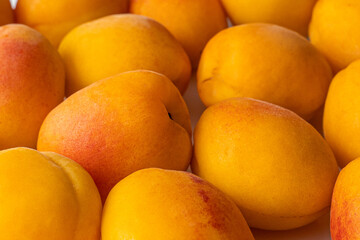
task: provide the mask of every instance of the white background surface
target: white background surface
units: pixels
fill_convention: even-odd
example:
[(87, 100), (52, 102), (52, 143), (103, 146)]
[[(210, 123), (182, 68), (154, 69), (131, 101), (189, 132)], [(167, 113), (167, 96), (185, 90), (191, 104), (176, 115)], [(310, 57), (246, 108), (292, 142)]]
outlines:
[[(315, 222), (307, 226), (297, 229), (289, 231), (281, 231), (275, 232), (252, 229), (252, 231), (256, 240), (330, 240), (329, 221), (329, 213)], [(194, 76), (187, 91), (184, 96), (186, 102), (187, 102), (191, 116), (191, 118), (193, 129), (205, 108), (201, 102), (198, 96), (196, 88), (196, 82)], [(14, 8), (15, 7), (17, 0), (10, 0)]]

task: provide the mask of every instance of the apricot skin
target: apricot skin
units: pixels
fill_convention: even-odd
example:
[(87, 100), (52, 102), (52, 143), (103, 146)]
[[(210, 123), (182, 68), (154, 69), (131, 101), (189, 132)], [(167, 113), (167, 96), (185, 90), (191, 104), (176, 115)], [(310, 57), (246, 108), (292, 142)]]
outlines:
[(186, 53), (182, 47), (166, 28), (157, 22), (147, 17), (131, 14), (120, 14), (105, 17), (79, 26), (70, 32), (63, 40), (59, 48), (59, 51), (65, 63), (67, 74), (66, 94), (68, 96), (92, 83), (107, 77), (110, 77), (123, 72), (143, 69), (157, 72), (165, 75), (177, 86), (181, 93), (185, 92), (191, 76), (191, 66), (190, 61)]
[(53, 151), (64, 155), (80, 163), (92, 176), (99, 189), (103, 202), (113, 186), (120, 180), (135, 171), (143, 168), (156, 167), (179, 170), (187, 170), (192, 154), (190, 117), (186, 105), (179, 92), (169, 79), (162, 75), (148, 71), (136, 71), (125, 73), (99, 81), (71, 96), (51, 112), (45, 120), (40, 130), (37, 148), (42, 151)]
[(21, 240), (48, 240), (50, 235), (52, 240), (100, 240), (100, 227), (102, 207), (100, 196), (95, 184), (88, 173), (78, 164), (73, 161), (58, 154), (49, 152), (39, 152), (32, 149), (24, 148), (15, 148), (6, 150), (0, 151), (0, 197), (1, 201), (0, 208), (0, 230), (2, 239)]
[(193, 172), (213, 184), (231, 197), (238, 205), (248, 223), (252, 227), (270, 230), (283, 230), (295, 228), (306, 225), (326, 213), (329, 209), (333, 187), (339, 171), (332, 151), (320, 134), (307, 122), (291, 111), (272, 104), (252, 99), (242, 98), (235, 98), (221, 102), (210, 107), (203, 113), (195, 129), (194, 140), (194, 157), (191, 165)]
[(309, 29), (309, 37), (312, 44), (327, 58), (335, 73), (336, 73), (345, 68), (355, 60), (360, 59), (360, 49), (359, 45), (360, 39), (360, 31), (358, 26), (360, 25), (360, 1), (356, 0), (318, 0), (314, 8), (313, 14)]
[(220, 32), (210, 40), (203, 51), (197, 73), (197, 84), (200, 97), (204, 104), (208, 106), (229, 98), (238, 97), (249, 97), (273, 103), (294, 111), (306, 120), (310, 120), (316, 111), (324, 104), (327, 91), (333, 75), (331, 68), (324, 57), (303, 37), (295, 32), (282, 27), (270, 24), (252, 23), (229, 28)]
[(356, 159), (347, 165), (340, 173), (335, 185), (332, 201), (331, 212), (331, 221), (330, 225), (331, 235), (333, 240), (351, 240), (360, 238), (360, 218), (358, 212), (360, 205), (360, 159)]
[(113, 188), (105, 204), (102, 222), (102, 240), (119, 239), (128, 239), (128, 235), (135, 240), (148, 240), (150, 235), (152, 239), (163, 240), (176, 240), (181, 239), (200, 240), (254, 240), (249, 228), (240, 211), (231, 199), (226, 196), (212, 185), (191, 173), (158, 169), (151, 168), (138, 171), (132, 174), (121, 181)]
[(50, 43), (38, 32), (26, 26), (18, 24), (11, 24), (0, 27), (0, 60), (1, 58), (0, 70), (0, 149), (23, 146), (28, 147), (35, 148), (38, 134), (41, 125), (47, 114), (56, 106), (63, 101), (65, 84), (65, 71), (60, 56)]
[(324, 114), (324, 134), (326, 139), (334, 152), (339, 165), (342, 168), (354, 159), (360, 157), (360, 128), (359, 124), (360, 112), (360, 97), (359, 93), (360, 89), (360, 59), (351, 64), (345, 69), (339, 72), (334, 78), (330, 86), (325, 105)]
[(193, 69), (197, 68), (201, 53), (207, 42), (218, 32), (226, 28), (227, 26), (226, 15), (219, 0), (169, 0), (165, 1), (161, 0), (130, 0), (130, 12), (150, 17), (162, 24), (171, 32), (182, 45), (191, 59)]
[(233, 24), (239, 24), (259, 22), (268, 23), (279, 25), (290, 29), (296, 31), (304, 36), (308, 36), (308, 27), (311, 17), (313, 8), (317, 0), (303, 0), (299, 1), (277, 0), (222, 0), (222, 2)]
[(78, 0), (74, 1), (70, 0), (39, 0), (35, 1), (31, 0), (18, 0), (17, 6), (15, 11), (17, 22), (22, 23), (34, 28), (46, 36), (55, 47), (58, 47), (63, 37), (73, 28), (81, 24), (98, 18), (113, 14), (124, 13), (128, 11), (128, 0)]

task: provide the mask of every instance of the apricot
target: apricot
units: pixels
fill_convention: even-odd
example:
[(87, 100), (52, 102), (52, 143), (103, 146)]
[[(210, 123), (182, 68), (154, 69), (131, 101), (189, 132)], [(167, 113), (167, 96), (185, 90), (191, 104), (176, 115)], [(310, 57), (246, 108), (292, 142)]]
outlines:
[(70, 95), (80, 89), (98, 80), (118, 74), (123, 72), (142, 69), (149, 70), (161, 73), (170, 78), (183, 94), (187, 86), (191, 75), (191, 67), (190, 62), (186, 53), (181, 46), (171, 34), (162, 25), (151, 19), (143, 16), (128, 14), (109, 16), (81, 25), (70, 32), (64, 39), (59, 47), (59, 51), (64, 60), (67, 72), (67, 81), (66, 94)]
[(41, 125), (47, 114), (64, 99), (64, 92), (65, 76), (64, 67), (57, 52), (49, 42), (38, 32), (26, 26), (18, 24), (11, 24), (0, 27), (0, 93), (0, 149), (22, 146), (35, 148), (38, 134)]
[(317, 0), (303, 0), (299, 1), (279, 0), (221, 0), (233, 24), (238, 24), (259, 22), (276, 24), (296, 31), (304, 36), (308, 36), (308, 27), (312, 14), (313, 8)]
[(332, 76), (331, 68), (324, 57), (303, 37), (292, 31), (275, 25), (265, 24), (245, 24), (224, 30), (211, 39), (205, 48), (201, 58), (197, 74), (198, 88), (199, 94), (205, 105), (209, 106), (223, 100), (235, 97), (250, 97), (270, 102), (292, 110), (307, 120), (311, 119), (315, 111), (323, 105)]
[(199, 239), (214, 240), (222, 239), (227, 240), (254, 240), (250, 230), (240, 211), (232, 200), (212, 185), (191, 173), (158, 169), (144, 169), (134, 173), (119, 182), (111, 191), (104, 207), (102, 222), (102, 240), (119, 239), (128, 239), (130, 235), (132, 240), (145, 240), (149, 239), (166, 240), (186, 239), (191, 240)]
[(359, 46), (360, 38), (360, 31), (358, 27), (360, 24), (360, 1), (356, 0), (319, 0), (315, 6), (309, 30), (310, 41), (326, 56), (334, 71), (337, 72), (347, 67), (352, 62), (360, 58), (360, 50)]
[(18, 0), (17, 6), (15, 11), (17, 20), (20, 23), (26, 24), (44, 34), (56, 48), (59, 45), (63, 37), (73, 28), (83, 23), (112, 14), (120, 13), (124, 13), (128, 11), (128, 0), (78, 0), (74, 1), (70, 0), (35, 0), (37, 1), (29, 0)]
[(71, 96), (51, 112), (46, 118), (40, 130), (38, 144), (38, 149), (42, 151), (51, 151), (59, 153), (80, 163), (92, 176), (99, 189), (103, 202), (113, 186), (120, 180), (133, 172), (143, 168), (156, 167), (178, 170), (187, 170), (192, 154), (191, 131), (190, 116), (186, 105), (180, 93), (167, 77), (148, 71), (135, 71), (121, 74), (95, 83)]
[(308, 224), (329, 211), (330, 204), (333, 187), (339, 171), (333, 154), (327, 143), (311, 125), (294, 113), (281, 107), (268, 103), (252, 99), (242, 98), (235, 98), (221, 102), (210, 107), (203, 113), (195, 129), (194, 140), (194, 158), (191, 166), (194, 173), (207, 180), (232, 198), (237, 204), (251, 227), (269, 230), (283, 230), (295, 228)]
[(324, 131), (325, 137), (334, 152), (337, 160), (340, 167), (345, 167), (349, 162), (358, 157), (360, 157), (360, 128), (359, 124), (360, 112), (360, 98), (359, 94), (360, 88), (360, 59), (351, 64), (345, 69), (338, 73), (333, 80), (330, 86), (325, 105), (324, 116)]
[(93, 181), (90, 176), (80, 165), (69, 159), (55, 153), (45, 152), (38, 152), (34, 150), (25, 148), (15, 148), (12, 149), (0, 151), (0, 197), (1, 201), (0, 208), (0, 230), (2, 239), (21, 240), (25, 239), (30, 240), (48, 240), (49, 236), (53, 240), (100, 240), (100, 227), (102, 206), (99, 193)]
[(360, 159), (356, 159), (347, 165), (340, 173), (335, 185), (332, 201), (331, 210), (331, 219), (330, 228), (331, 232), (332, 240), (345, 240), (360, 239), (360, 232), (359, 228), (360, 224), (360, 218), (358, 212), (360, 205)]
[(0, 26), (3, 25), (11, 23), (14, 21), (13, 11), (10, 4), (9, 0), (0, 0)]
[(130, 0), (130, 12), (150, 17), (162, 24), (170, 31), (183, 46), (191, 60), (193, 68), (197, 68), (201, 53), (207, 42), (218, 32), (226, 28), (227, 26), (226, 16), (219, 0), (169, 0), (165, 1), (161, 0)]

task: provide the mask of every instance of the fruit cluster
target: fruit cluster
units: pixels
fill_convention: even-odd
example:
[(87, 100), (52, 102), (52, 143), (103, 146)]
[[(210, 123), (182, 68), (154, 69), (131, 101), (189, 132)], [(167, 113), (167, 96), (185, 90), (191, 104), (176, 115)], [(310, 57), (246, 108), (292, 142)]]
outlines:
[[(9, 0), (0, 0), (0, 239), (5, 240), (210, 240), (254, 240), (250, 227), (268, 230), (284, 230), (297, 228), (311, 223), (331, 210), (330, 230), (333, 240), (360, 240), (360, 137), (360, 0), (111, 0), (18, 0), (15, 10), (11, 8)], [(192, 134), (191, 117), (183, 96), (194, 72), (196, 76), (198, 94), (206, 107)], [(228, 18), (233, 26), (228, 28)]]

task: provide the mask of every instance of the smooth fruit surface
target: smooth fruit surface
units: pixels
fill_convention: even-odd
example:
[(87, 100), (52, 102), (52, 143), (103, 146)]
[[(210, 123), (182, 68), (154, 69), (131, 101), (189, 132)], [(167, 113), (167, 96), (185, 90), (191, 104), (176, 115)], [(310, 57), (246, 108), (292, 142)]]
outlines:
[(193, 68), (197, 68), (201, 53), (207, 42), (218, 32), (227, 27), (226, 15), (219, 0), (166, 0), (130, 0), (130, 12), (150, 17), (162, 24), (172, 33), (185, 49), (191, 60)]
[(190, 173), (157, 169), (145, 169), (132, 174), (118, 183), (110, 193), (104, 208), (102, 223), (102, 240), (126, 239), (143, 240), (149, 239), (166, 240), (186, 239), (191, 240), (216, 240), (220, 239), (227, 240), (254, 240), (251, 232), (240, 211), (234, 202), (213, 186), (200, 178)]
[(18, 22), (28, 25), (31, 27), (36, 29), (47, 37), (55, 47), (58, 47), (63, 37), (73, 28), (81, 24), (107, 15), (119, 13), (124, 13), (128, 11), (128, 0), (78, 0), (74, 1), (70, 0), (50, 0), (52, 1), (44, 0), (18, 0), (16, 11), (16, 17)]
[(183, 93), (187, 87), (191, 73), (191, 67), (190, 62), (186, 53), (181, 46), (165, 27), (153, 20), (147, 17), (131, 14), (123, 14), (109, 16), (81, 25), (70, 32), (64, 39), (59, 48), (59, 52), (63, 58), (67, 72), (67, 96), (94, 82), (123, 72), (142, 69), (155, 71), (163, 74), (173, 81), (178, 88)]
[(224, 30), (211, 39), (205, 48), (201, 58), (197, 74), (198, 88), (199, 94), (204, 104), (208, 106), (229, 98), (238, 97), (249, 97), (270, 102), (292, 110), (307, 120), (311, 118), (315, 111), (323, 105), (332, 76), (331, 68), (324, 57), (303, 37), (292, 31), (275, 25), (265, 24), (245, 24)]
[(360, 98), (359, 94), (360, 90), (360, 61), (356, 61), (350, 65), (344, 70), (338, 73), (333, 80), (330, 87), (326, 101), (324, 113), (324, 131), (325, 137), (333, 150), (340, 167), (345, 167), (349, 162), (358, 157), (360, 157), (360, 128), (359, 124), (360, 114)]
[(186, 170), (189, 164), (192, 153), (190, 118), (187, 107), (180, 93), (167, 77), (148, 71), (136, 71), (121, 74), (98, 82), (71, 96), (51, 112), (44, 121), (39, 134), (38, 150), (57, 152), (78, 162), (91, 174), (100, 191), (103, 201), (113, 186), (120, 180), (133, 172), (143, 168), (154, 167), (179, 170)]
[(46, 152), (41, 153), (31, 149), (23, 148), (5, 150), (0, 152), (0, 198), (1, 202), (0, 207), (0, 230), (2, 239), (21, 240), (25, 239), (30, 240), (48, 240), (50, 235), (52, 240), (99, 240), (100, 236), (100, 231), (101, 211), (102, 207), (99, 193), (93, 181), (88, 173), (79, 165), (73, 161), (60, 155), (54, 153)]
[(13, 11), (10, 4), (9, 0), (0, 0), (0, 26), (3, 25), (11, 23), (14, 21)]
[(41, 125), (47, 114), (57, 105), (63, 101), (64, 95), (65, 75), (64, 68), (59, 55), (50, 43), (38, 32), (26, 26), (18, 24), (11, 24), (0, 27), (0, 93), (0, 149), (23, 146), (35, 148), (38, 134)]
[(308, 27), (312, 14), (313, 8), (317, 0), (303, 0), (299, 1), (279, 0), (221, 0), (230, 18), (234, 24), (238, 24), (259, 22), (276, 24), (293, 30), (298, 32), (304, 36), (307, 36), (308, 32)]
[(330, 148), (318, 132), (309, 124), (293, 112), (272, 104), (252, 99), (242, 98), (237, 98), (221, 102), (208, 108), (201, 117), (195, 129), (194, 142), (194, 158), (192, 164), (193, 172), (213, 184), (231, 197), (237, 204), (251, 227), (270, 230), (286, 230), (306, 225), (326, 213), (329, 209), (332, 191), (339, 170)]
[(358, 27), (360, 24), (360, 1), (356, 0), (319, 0), (314, 9), (309, 31), (310, 40), (327, 58), (332, 66), (333, 70), (337, 72), (347, 67), (352, 62), (355, 60), (360, 59), (360, 31)]
[(360, 218), (358, 212), (360, 205), (360, 159), (357, 159), (347, 165), (340, 173), (335, 185), (332, 201), (331, 212), (331, 222), (330, 226), (331, 234), (333, 240), (352, 240), (360, 238)]

